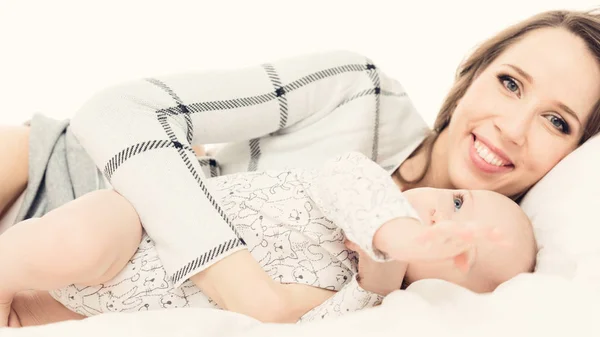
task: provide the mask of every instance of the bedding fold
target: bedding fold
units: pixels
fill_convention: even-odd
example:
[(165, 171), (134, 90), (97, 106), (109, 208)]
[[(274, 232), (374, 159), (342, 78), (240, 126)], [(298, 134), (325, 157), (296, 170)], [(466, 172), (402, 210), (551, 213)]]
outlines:
[(28, 183), (23, 200), (14, 223), (31, 218), (40, 217), (52, 210), (72, 200), (89, 192), (106, 187), (104, 181), (95, 165), (70, 131), (69, 120), (56, 120), (37, 113), (26, 124), (30, 126), (29, 153), (29, 174)]

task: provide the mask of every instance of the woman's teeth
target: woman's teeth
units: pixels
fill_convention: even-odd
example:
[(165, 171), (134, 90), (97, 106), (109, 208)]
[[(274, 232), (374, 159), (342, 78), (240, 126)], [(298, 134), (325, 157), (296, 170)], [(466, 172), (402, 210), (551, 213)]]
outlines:
[(508, 164), (501, 159), (485, 145), (477, 140), (474, 141), (474, 146), (476, 150), (476, 151), (481, 158), (488, 163), (495, 166), (503, 166), (507, 164)]

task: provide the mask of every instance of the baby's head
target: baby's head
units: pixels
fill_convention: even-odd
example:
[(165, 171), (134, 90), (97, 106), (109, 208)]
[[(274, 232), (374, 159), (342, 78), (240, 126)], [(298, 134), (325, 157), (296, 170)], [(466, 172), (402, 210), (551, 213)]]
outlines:
[(463, 271), (456, 267), (452, 261), (444, 261), (432, 263), (412, 263), (408, 268), (405, 279), (408, 284), (421, 279), (431, 278), (442, 279), (463, 286), (476, 292), (492, 292), (497, 286), (521, 273), (533, 271), (537, 248), (531, 224), (528, 218), (519, 206), (512, 200), (498, 193), (484, 190), (454, 190), (427, 188), (416, 188), (403, 193), (426, 225), (433, 225), (442, 221), (452, 221), (469, 226), (494, 229), (493, 235), (479, 237), (475, 237), (468, 271)]

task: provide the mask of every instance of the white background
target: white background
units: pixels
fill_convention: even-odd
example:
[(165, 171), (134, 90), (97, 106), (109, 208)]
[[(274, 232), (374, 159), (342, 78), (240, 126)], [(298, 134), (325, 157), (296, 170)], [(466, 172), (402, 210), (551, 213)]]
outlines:
[(232, 68), (261, 63), (288, 56), (330, 49), (348, 49), (367, 55), (387, 73), (402, 82), (420, 112), (431, 123), (452, 81), (456, 67), (474, 46), (501, 29), (539, 11), (551, 9), (591, 9), (598, 6), (597, 0), (478, 1), (474, 0), (437, 1), (395, 1), (281, 0), (195, 1), (107, 0), (103, 1), (79, 0), (0, 0), (0, 124), (19, 124), (37, 111), (58, 118), (69, 118), (85, 100), (98, 90), (121, 81), (193, 69)]

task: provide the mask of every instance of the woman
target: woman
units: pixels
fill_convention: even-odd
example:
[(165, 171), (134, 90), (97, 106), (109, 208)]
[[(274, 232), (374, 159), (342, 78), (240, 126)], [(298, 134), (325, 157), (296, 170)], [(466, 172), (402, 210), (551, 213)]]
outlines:
[[(291, 166), (310, 166), (334, 154), (349, 150), (361, 151), (382, 165), (406, 189), (426, 186), (446, 188), (491, 189), (517, 199), (568, 154), (600, 130), (600, 17), (589, 13), (569, 12), (549, 12), (535, 16), (502, 32), (479, 47), (459, 68), (455, 83), (441, 109), (432, 132), (428, 133), (399, 84), (388, 78), (370, 61), (359, 55), (342, 52), (309, 56), (231, 73), (192, 74), (135, 82), (106, 90), (88, 102), (71, 121), (71, 129), (80, 143), (117, 191), (131, 202), (150, 236), (154, 237), (161, 259), (178, 285), (189, 278), (209, 296), (230, 304), (226, 287), (244, 288), (243, 280), (226, 268), (211, 268), (212, 264), (227, 256), (254, 263), (241, 240), (220, 213), (203, 184), (200, 163), (193, 158), (191, 144), (229, 142), (216, 155), (217, 162), (205, 162), (223, 174), (240, 171)], [(193, 221), (198, 213), (215, 215), (210, 228), (215, 234), (208, 238), (199, 234), (208, 231)], [(362, 286), (368, 291), (379, 273), (365, 274)], [(102, 200), (98, 198), (82, 207), (97, 210)], [(107, 221), (99, 216), (87, 224), (98, 227)], [(243, 302), (227, 308), (244, 313)], [(302, 290), (311, 297), (321, 290), (307, 288)], [(19, 298), (14, 308), (28, 301)]]

